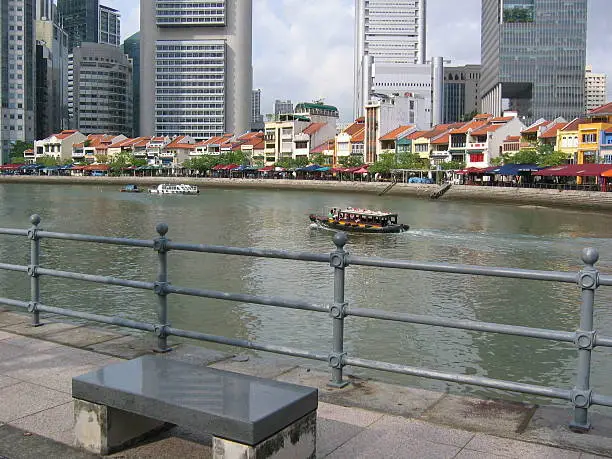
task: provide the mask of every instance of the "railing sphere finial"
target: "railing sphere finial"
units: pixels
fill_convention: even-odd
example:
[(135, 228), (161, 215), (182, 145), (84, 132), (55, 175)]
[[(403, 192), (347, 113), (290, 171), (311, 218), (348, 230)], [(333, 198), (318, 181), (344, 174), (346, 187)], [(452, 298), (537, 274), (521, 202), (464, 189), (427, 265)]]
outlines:
[(342, 249), (346, 244), (348, 241), (348, 236), (346, 232), (337, 232), (333, 237), (333, 241), (335, 245), (336, 245), (338, 249)]
[(599, 259), (599, 254), (597, 250), (597, 249), (591, 247), (589, 248), (584, 248), (582, 252), (582, 257), (581, 257), (583, 262), (588, 265), (594, 265)]
[(33, 225), (37, 226), (41, 221), (41, 219), (40, 215), (36, 214), (32, 214), (30, 217), (30, 221)]
[(156, 230), (161, 237), (165, 236), (168, 231), (168, 225), (165, 223), (158, 223), (156, 226)]

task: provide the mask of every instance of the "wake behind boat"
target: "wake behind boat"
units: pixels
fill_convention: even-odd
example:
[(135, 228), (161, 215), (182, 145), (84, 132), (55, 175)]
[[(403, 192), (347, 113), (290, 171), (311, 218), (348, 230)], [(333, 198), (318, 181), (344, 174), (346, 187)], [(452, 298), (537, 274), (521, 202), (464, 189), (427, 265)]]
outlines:
[(409, 227), (408, 225), (398, 223), (398, 214), (367, 209), (359, 209), (350, 207), (345, 209), (332, 208), (327, 216), (323, 216), (314, 214), (308, 215), (311, 221), (325, 228), (336, 230), (365, 233), (399, 233), (408, 231)]
[(155, 194), (185, 194), (194, 195), (199, 193), (199, 190), (197, 186), (185, 184), (160, 184), (155, 187), (149, 189), (149, 192)]

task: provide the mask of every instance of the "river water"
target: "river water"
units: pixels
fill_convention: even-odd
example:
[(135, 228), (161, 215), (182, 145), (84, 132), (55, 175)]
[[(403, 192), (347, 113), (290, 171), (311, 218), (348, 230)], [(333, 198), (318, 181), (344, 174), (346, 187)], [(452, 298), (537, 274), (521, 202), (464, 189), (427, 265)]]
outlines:
[[(123, 193), (113, 186), (82, 186), (31, 184), (0, 184), (0, 227), (28, 228), (30, 214), (39, 213), (45, 230), (153, 239), (157, 222), (169, 224), (168, 237), (174, 241), (327, 253), (333, 250), (332, 232), (310, 229), (307, 215), (335, 205), (396, 210), (412, 230), (400, 235), (351, 235), (347, 249), (354, 254), (400, 259), (552, 270), (579, 271), (581, 249), (594, 246), (600, 253), (599, 270), (612, 273), (612, 214), (529, 206), (427, 200), (410, 197), (385, 197), (317, 192), (226, 189), (204, 189), (199, 196), (163, 196)], [(578, 327), (580, 292), (576, 285), (348, 266), (345, 297), (353, 306), (571, 331)], [(348, 317), (345, 328), (345, 347), (349, 355), (446, 371), (569, 388), (575, 383), (576, 350), (570, 345), (546, 341)], [(301, 298), (329, 304), (333, 297), (333, 270), (326, 264), (173, 252), (169, 253), (169, 273), (172, 284), (188, 287)], [(326, 353), (331, 349), (332, 320), (325, 314), (170, 295), (169, 315), (172, 326)], [(61, 241), (43, 240), (41, 265), (58, 269), (153, 281), (157, 270), (157, 256), (153, 250)], [(42, 303), (155, 322), (156, 298), (151, 292), (42, 277)], [(428, 388), (491, 396), (499, 395), (492, 391), (370, 371), (352, 370), (356, 373)], [(608, 349), (595, 349), (593, 361), (592, 385), (597, 392), (612, 396), (612, 355)], [(595, 323), (603, 335), (612, 336), (612, 288), (601, 287), (596, 294)], [(26, 238), (2, 236), (0, 254), (3, 263), (28, 264), (29, 250)], [(21, 273), (0, 272), (0, 296), (29, 300), (29, 280)]]

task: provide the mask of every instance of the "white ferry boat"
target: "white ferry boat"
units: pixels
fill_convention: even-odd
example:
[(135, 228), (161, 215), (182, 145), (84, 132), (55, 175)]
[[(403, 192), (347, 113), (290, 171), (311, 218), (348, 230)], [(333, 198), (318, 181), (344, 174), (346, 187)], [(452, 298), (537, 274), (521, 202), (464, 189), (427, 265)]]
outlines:
[(199, 193), (199, 190), (197, 186), (185, 184), (160, 184), (155, 187), (149, 189), (149, 193), (160, 194), (188, 194), (190, 195)]

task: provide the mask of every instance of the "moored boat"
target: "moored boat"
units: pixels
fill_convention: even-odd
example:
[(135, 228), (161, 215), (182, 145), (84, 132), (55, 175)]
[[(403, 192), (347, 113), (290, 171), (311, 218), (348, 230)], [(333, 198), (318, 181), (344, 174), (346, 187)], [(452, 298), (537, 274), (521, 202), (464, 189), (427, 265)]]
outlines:
[(138, 193), (142, 192), (142, 189), (137, 186), (139, 185), (133, 184), (128, 184), (123, 187), (119, 190), (122, 192)]
[(388, 212), (365, 209), (359, 209), (350, 207), (345, 209), (332, 208), (327, 216), (312, 214), (309, 217), (312, 222), (325, 228), (336, 230), (365, 233), (399, 233), (408, 231), (409, 227), (408, 225), (398, 223), (398, 214)]
[(198, 187), (194, 185), (182, 184), (160, 184), (155, 187), (149, 189), (149, 193), (160, 194), (185, 194), (194, 195), (199, 193)]

